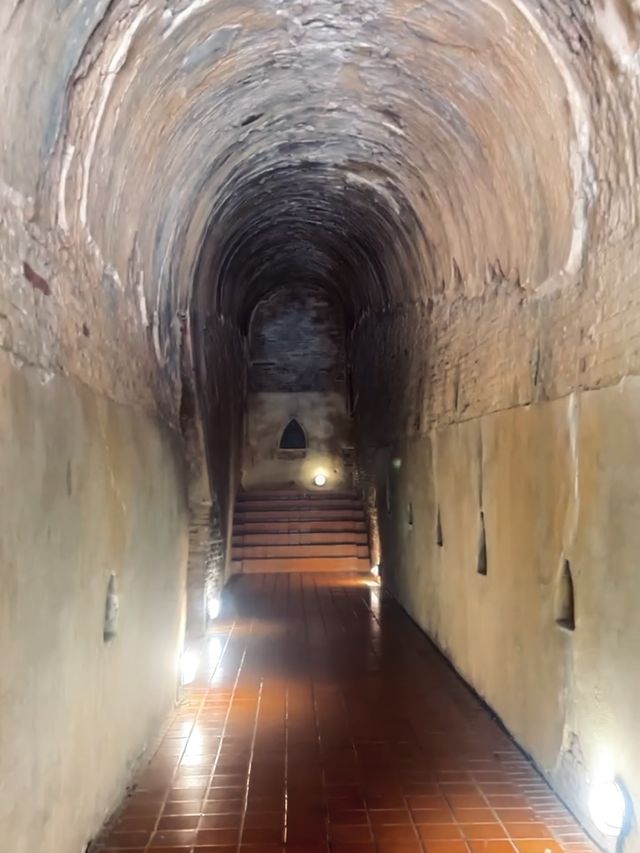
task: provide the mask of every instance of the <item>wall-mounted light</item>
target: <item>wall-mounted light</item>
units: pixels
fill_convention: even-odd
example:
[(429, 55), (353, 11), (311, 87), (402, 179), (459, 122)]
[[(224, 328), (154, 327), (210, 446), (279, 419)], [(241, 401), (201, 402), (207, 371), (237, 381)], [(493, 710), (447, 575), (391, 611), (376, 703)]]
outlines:
[(591, 781), (589, 793), (589, 809), (594, 823), (600, 832), (607, 836), (618, 838), (626, 824), (628, 803), (626, 794), (621, 784), (616, 778), (614, 757), (609, 750), (603, 750), (595, 772)]
[(626, 800), (625, 795), (619, 783), (614, 779), (599, 779), (592, 783), (589, 796), (589, 809), (595, 825), (606, 836), (617, 838), (625, 825), (626, 813)]
[(325, 474), (321, 472), (319, 472), (314, 475), (313, 481), (314, 485), (318, 487), (322, 487), (327, 483), (327, 478)]
[(199, 654), (193, 649), (185, 648), (181, 658), (181, 679), (182, 685), (187, 685), (193, 682), (196, 676), (199, 664)]
[(377, 564), (372, 566), (370, 572), (373, 577), (378, 578), (380, 573), (379, 570), (379, 564), (378, 566)]
[(221, 602), (219, 598), (212, 596), (207, 599), (207, 608), (208, 616), (210, 620), (215, 620), (219, 616), (221, 608)]

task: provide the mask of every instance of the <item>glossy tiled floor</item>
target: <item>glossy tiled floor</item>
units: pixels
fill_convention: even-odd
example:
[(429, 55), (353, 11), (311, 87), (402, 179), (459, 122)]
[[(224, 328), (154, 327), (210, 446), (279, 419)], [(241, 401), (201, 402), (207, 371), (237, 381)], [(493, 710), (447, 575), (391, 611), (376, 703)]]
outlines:
[(100, 851), (193, 851), (267, 853), (283, 850), (311, 853), (547, 853), (586, 853), (593, 848), (524, 757), (394, 602), (381, 596), (376, 585), (353, 575), (251, 575), (237, 579), (228, 592), (218, 630), (209, 638), (203, 668), (134, 791), (96, 847)]

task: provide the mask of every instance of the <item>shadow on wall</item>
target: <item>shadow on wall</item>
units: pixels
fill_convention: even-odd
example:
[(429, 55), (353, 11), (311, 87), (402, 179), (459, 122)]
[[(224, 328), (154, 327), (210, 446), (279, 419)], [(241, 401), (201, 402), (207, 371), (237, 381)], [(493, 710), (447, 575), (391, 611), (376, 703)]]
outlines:
[(350, 488), (352, 484), (351, 457), (351, 420), (348, 410), (346, 387), (345, 329), (340, 309), (319, 289), (301, 287), (280, 289), (259, 303), (253, 315), (250, 327), (250, 357), (246, 422), (246, 437), (243, 458), (243, 485), (246, 489), (294, 486), (298, 488)]

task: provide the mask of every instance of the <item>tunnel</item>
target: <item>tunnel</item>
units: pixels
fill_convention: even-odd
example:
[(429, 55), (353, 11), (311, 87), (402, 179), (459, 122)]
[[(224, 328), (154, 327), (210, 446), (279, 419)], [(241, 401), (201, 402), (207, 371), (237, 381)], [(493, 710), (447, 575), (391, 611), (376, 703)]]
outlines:
[(634, 0), (3, 0), (0, 10), (0, 515), (0, 845), (13, 853), (199, 851), (375, 853), (638, 853), (640, 841), (634, 815), (640, 806), (639, 649), (640, 455), (640, 255), (639, 222), (640, 8)]

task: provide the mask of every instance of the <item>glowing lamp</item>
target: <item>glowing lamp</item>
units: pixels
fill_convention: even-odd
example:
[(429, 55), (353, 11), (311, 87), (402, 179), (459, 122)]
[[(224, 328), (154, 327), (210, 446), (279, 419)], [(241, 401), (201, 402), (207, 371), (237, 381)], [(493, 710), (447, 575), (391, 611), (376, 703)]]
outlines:
[(194, 681), (198, 669), (199, 661), (199, 657), (196, 651), (192, 649), (184, 649), (181, 660), (181, 680), (183, 685), (188, 685)]
[(597, 828), (604, 834), (611, 837), (618, 837), (625, 824), (626, 806), (626, 801), (624, 793), (620, 785), (613, 779), (601, 779), (595, 781), (591, 786), (589, 797), (589, 807), (592, 818)]
[(314, 485), (318, 487), (322, 487), (326, 484), (327, 480), (326, 476), (321, 471), (314, 476), (313, 481)]
[(208, 615), (210, 620), (215, 620), (219, 616), (221, 608), (221, 603), (219, 598), (214, 597), (210, 597), (207, 601), (207, 609)]

